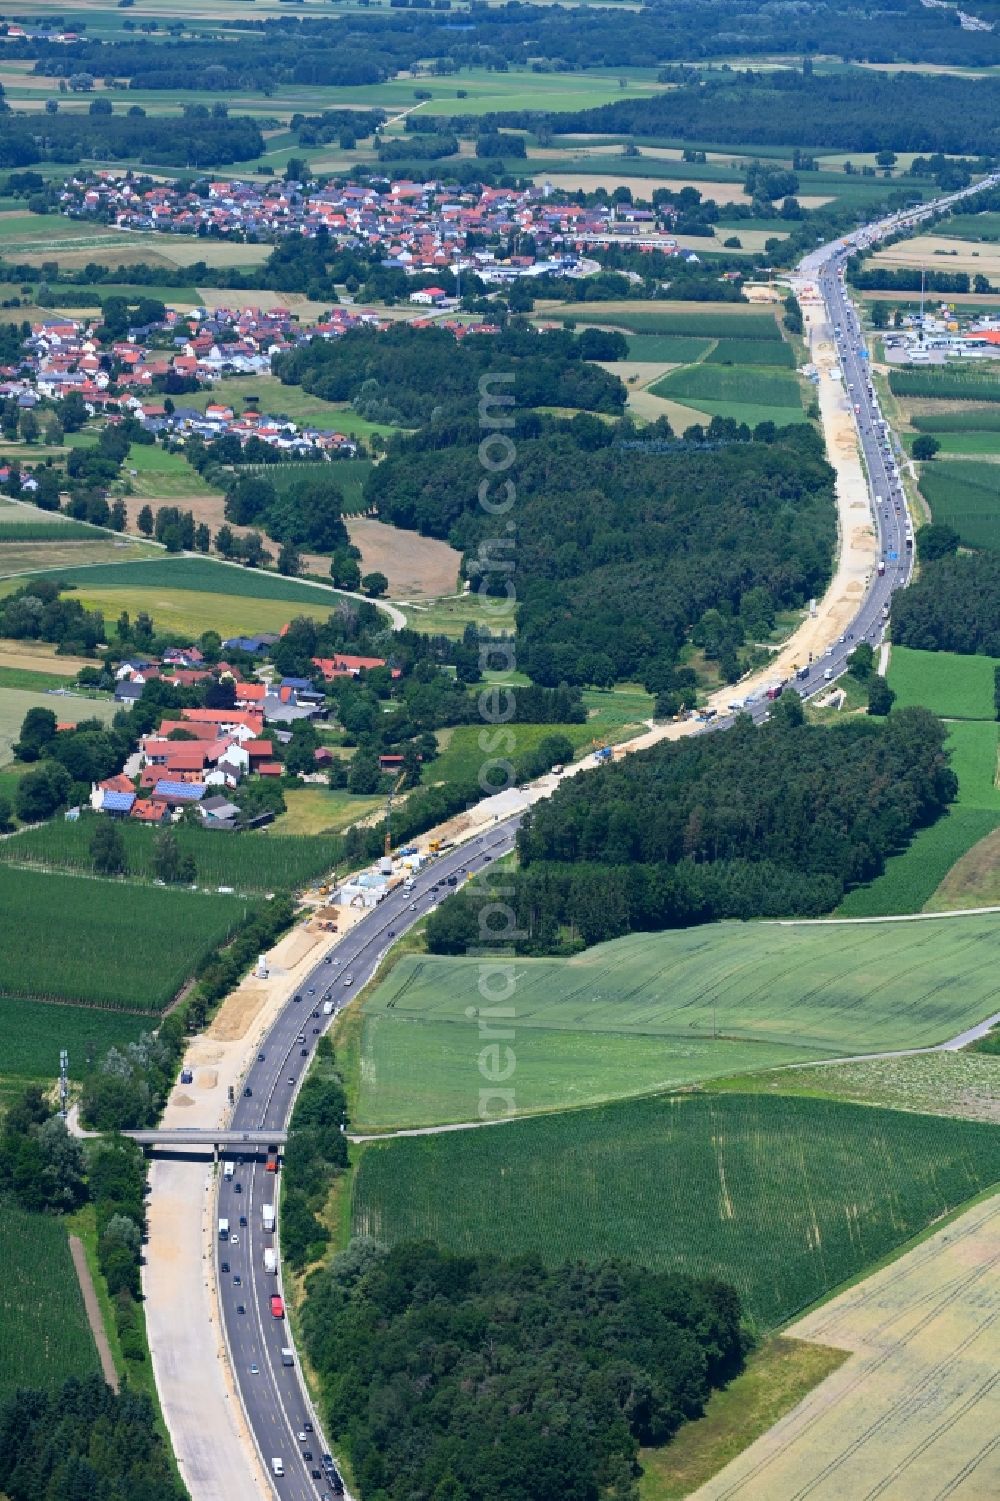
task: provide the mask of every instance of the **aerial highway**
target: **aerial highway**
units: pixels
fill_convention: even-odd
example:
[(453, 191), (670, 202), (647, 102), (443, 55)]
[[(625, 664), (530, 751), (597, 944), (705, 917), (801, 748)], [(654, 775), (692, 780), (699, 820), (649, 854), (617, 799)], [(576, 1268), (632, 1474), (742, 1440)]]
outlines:
[[(280, 1277), (264, 1270), (264, 1250), (277, 1247), (277, 1236), (263, 1230), (263, 1206), (277, 1203), (278, 1180), (258, 1154), (240, 1154), (235, 1148), (222, 1154), (236, 1162), (231, 1176), (219, 1175), (218, 1217), (229, 1221), (229, 1240), (216, 1240), (218, 1294), (234, 1378), (264, 1466), (277, 1495), (290, 1501), (317, 1501), (317, 1497), (339, 1495), (340, 1480), (306, 1396), (297, 1361), (288, 1366), (282, 1353), (293, 1345), (286, 1318), (273, 1315), (271, 1297), (280, 1294)], [(246, 1075), (232, 1115), (232, 1131), (277, 1132), (286, 1128), (296, 1090), (312, 1059), (318, 1038), (370, 977), (393, 940), (431, 909), (470, 874), (512, 850), (520, 815), (513, 816), (433, 860), (414, 876), (412, 890), (395, 889), (331, 946), (275, 1022)], [(281, 1460), (282, 1475), (274, 1474), (273, 1460)], [(333, 1013), (324, 1014), (324, 1003), (333, 1004)]]
[[(264, 1251), (278, 1251), (278, 1233), (264, 1228), (264, 1208), (278, 1204), (278, 1179), (254, 1152), (239, 1154), (236, 1147), (223, 1151), (236, 1162), (232, 1174), (219, 1173), (218, 1217), (228, 1222), (228, 1239), (216, 1239), (216, 1270), (223, 1325), (233, 1373), (247, 1420), (275, 1495), (283, 1501), (316, 1501), (341, 1495), (344, 1486), (307, 1395), (295, 1353), (285, 1314), (271, 1299), (281, 1296), (281, 1274), (265, 1270)], [(276, 1134), (286, 1130), (297, 1089), (312, 1059), (318, 1038), (373, 974), (391, 943), (467, 877), (511, 850), (522, 814), (516, 813), (436, 858), (415, 875), (412, 890), (396, 888), (331, 946), (275, 1022), (245, 1076), (232, 1113), (231, 1131)], [(850, 626), (822, 657), (799, 668), (802, 675), (783, 686), (808, 698), (844, 672), (848, 656), (863, 639), (877, 646), (884, 632), (892, 593), (909, 582), (913, 565), (913, 531), (899, 468), (899, 452), (880, 412), (859, 322), (844, 289), (844, 266), (849, 255), (883, 237), (910, 228), (975, 188), (890, 218), (811, 252), (798, 267), (798, 275), (813, 282), (822, 297), (845, 391), (853, 410), (865, 468), (877, 548), (868, 587)], [(767, 716), (772, 702), (763, 696), (746, 701), (745, 708), (757, 722)], [(719, 730), (734, 720), (731, 714), (705, 727)]]

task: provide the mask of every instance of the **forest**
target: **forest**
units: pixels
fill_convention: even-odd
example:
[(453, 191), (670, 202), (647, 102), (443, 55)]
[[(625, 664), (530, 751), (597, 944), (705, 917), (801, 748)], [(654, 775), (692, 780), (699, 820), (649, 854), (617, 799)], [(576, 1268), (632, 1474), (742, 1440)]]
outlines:
[(892, 638), (897, 644), (924, 650), (986, 655), (1000, 659), (1000, 555), (990, 550), (942, 557), (922, 564), (920, 573), (910, 587), (893, 594), (891, 613)]
[[(204, 105), (188, 107), (182, 115), (149, 117), (138, 105), (112, 113), (110, 105), (103, 111), (90, 110), (85, 114), (17, 111), (13, 114), (6, 105), (0, 116), (0, 168), (19, 168), (46, 161), (74, 164), (85, 158), (103, 160), (128, 159), (150, 164), (202, 167), (222, 165), (255, 157), (263, 150), (263, 138), (256, 122), (248, 117), (229, 117), (225, 112), (211, 113)], [(108, 102), (103, 96), (92, 103)]]
[[(1000, 37), (989, 31), (964, 31), (952, 9), (925, 8), (918, 0), (815, 0), (792, 7), (772, 5), (768, 0), (715, 0), (690, 6), (655, 0), (630, 13), (627, 27), (613, 8), (577, 8), (524, 4), (492, 8), (479, 3), (453, 14), (451, 0), (391, 0), (387, 14), (346, 14), (329, 20), (291, 17), (257, 21), (234, 17), (228, 24), (242, 33), (238, 47), (220, 51), (212, 35), (179, 38), (164, 32), (109, 44), (85, 36), (71, 45), (24, 39), (6, 44), (11, 56), (38, 58), (38, 71), (89, 72), (128, 78), (134, 89), (189, 89), (218, 94), (285, 83), (345, 85), (379, 82), (416, 63), (430, 59), (434, 73), (445, 76), (460, 67), (481, 66), (503, 70), (531, 56), (540, 72), (637, 66), (714, 57), (831, 54), (846, 60), (891, 61), (994, 65), (1000, 61)], [(85, 23), (74, 14), (73, 27), (83, 32)]]
[(772, 425), (747, 441), (676, 441), (662, 422), (638, 435), (627, 424), (620, 431), (585, 413), (562, 422), (528, 413), (515, 418), (516, 547), (507, 557), (494, 543), (499, 525), (479, 504), (481, 430), (473, 417), (444, 417), (418, 434), (394, 442), (387, 457), (370, 474), (366, 492), (384, 521), (449, 540), (464, 553), (464, 573), (485, 593), (506, 593), (512, 568), (517, 592), (518, 660), (536, 683), (548, 686), (642, 680), (652, 692), (672, 691), (676, 666), (692, 628), (729, 681), (739, 676), (738, 648), (773, 619), (774, 609), (798, 606), (824, 591), (836, 533), (831, 482), (820, 439), (806, 423), (775, 431)]
[(277, 357), (272, 368), (284, 384), (297, 384), (323, 400), (361, 402), (369, 419), (415, 425), (429, 421), (447, 405), (475, 410), (481, 377), (496, 372), (495, 395), (507, 389), (502, 383), (507, 373), (513, 371), (513, 405), (519, 408), (556, 404), (615, 414), (624, 409), (626, 390), (617, 377), (588, 362), (596, 358), (617, 359), (628, 347), (623, 337), (594, 331), (577, 337), (563, 329), (541, 332), (526, 324), (513, 325), (497, 335), (469, 334), (458, 343), (448, 330), (398, 324), (384, 332), (353, 328), (337, 340), (313, 339), (307, 345)]
[(152, 1405), (147, 1397), (127, 1390), (117, 1397), (99, 1376), (68, 1381), (55, 1393), (21, 1389), (0, 1408), (0, 1489), (10, 1501), (41, 1501), (56, 1497), (85, 1501), (179, 1501), (186, 1494), (173, 1473), (166, 1448), (156, 1429)]
[[(748, 71), (718, 75), (646, 98), (624, 98), (612, 104), (574, 113), (559, 112), (543, 117), (553, 134), (601, 133), (727, 143), (745, 147), (748, 142), (871, 152), (880, 150), (988, 154), (1000, 152), (1000, 81), (909, 73), (891, 74), (858, 70), (832, 75), (813, 73), (807, 63), (805, 70)], [(503, 113), (482, 122), (537, 127), (540, 117), (525, 113)]]
[(308, 1354), (324, 1385), (324, 1413), (332, 1438), (347, 1451), (361, 1495), (391, 1501), (433, 1496), (441, 1501), (598, 1501), (599, 1496), (633, 1501), (639, 1447), (668, 1444), (683, 1422), (700, 1415), (710, 1392), (739, 1373), (748, 1346), (737, 1293), (723, 1282), (648, 1271), (609, 1261), (547, 1268), (531, 1255), (507, 1262), (491, 1256), (454, 1256), (429, 1243), (401, 1244), (389, 1251), (361, 1238), (311, 1278), (302, 1317)]
[[(799, 700), (785, 694), (768, 722), (758, 727), (745, 715), (730, 730), (661, 745), (567, 782), (525, 816), (518, 837), (520, 868), (512, 879), (523, 952), (540, 953), (603, 941), (633, 931), (679, 927), (726, 918), (818, 916), (835, 907), (848, 887), (879, 875), (887, 855), (903, 848), (914, 831), (933, 822), (956, 796), (957, 782), (944, 749), (945, 729), (926, 709), (906, 708), (883, 720), (862, 717), (830, 728), (806, 724)], [(479, 941), (478, 906), (482, 893), (471, 890), (446, 902), (428, 921), (428, 944), (434, 953), (461, 953)]]

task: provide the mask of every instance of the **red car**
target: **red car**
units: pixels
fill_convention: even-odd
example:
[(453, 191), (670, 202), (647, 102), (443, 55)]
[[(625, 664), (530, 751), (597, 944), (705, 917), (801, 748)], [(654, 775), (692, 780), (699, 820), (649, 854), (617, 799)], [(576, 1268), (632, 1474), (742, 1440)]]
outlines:
[(284, 1316), (284, 1306), (282, 1298), (277, 1295), (272, 1295), (270, 1301), (271, 1315), (277, 1319), (282, 1319)]

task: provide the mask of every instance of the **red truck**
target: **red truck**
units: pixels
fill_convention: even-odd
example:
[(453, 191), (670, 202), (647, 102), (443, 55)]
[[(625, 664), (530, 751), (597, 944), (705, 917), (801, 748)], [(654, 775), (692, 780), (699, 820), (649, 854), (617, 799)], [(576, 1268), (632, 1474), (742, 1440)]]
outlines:
[(270, 1299), (270, 1309), (273, 1317), (277, 1319), (284, 1319), (284, 1306), (282, 1298), (278, 1295), (272, 1295)]

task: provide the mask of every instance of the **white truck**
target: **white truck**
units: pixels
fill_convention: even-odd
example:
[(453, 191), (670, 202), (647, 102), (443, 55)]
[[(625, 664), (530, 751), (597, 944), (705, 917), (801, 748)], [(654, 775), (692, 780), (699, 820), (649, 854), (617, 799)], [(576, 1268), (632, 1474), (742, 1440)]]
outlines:
[(227, 1218), (219, 1218), (218, 1223), (218, 1237), (220, 1242), (226, 1242), (229, 1238), (229, 1222)]
[(262, 1216), (263, 1228), (265, 1232), (270, 1233), (274, 1231), (275, 1227), (275, 1205), (266, 1203), (262, 1205)]
[(225, 1179), (232, 1179), (234, 1175), (235, 1165), (234, 1161), (228, 1158), (224, 1163), (223, 1171)]
[(263, 1252), (263, 1262), (265, 1272), (272, 1275), (277, 1273), (277, 1256), (276, 1251), (272, 1248), (265, 1248)]
[(334, 1010), (334, 1003), (328, 1000), (323, 1003), (322, 1011), (324, 1015), (328, 1016), (332, 1014)]

